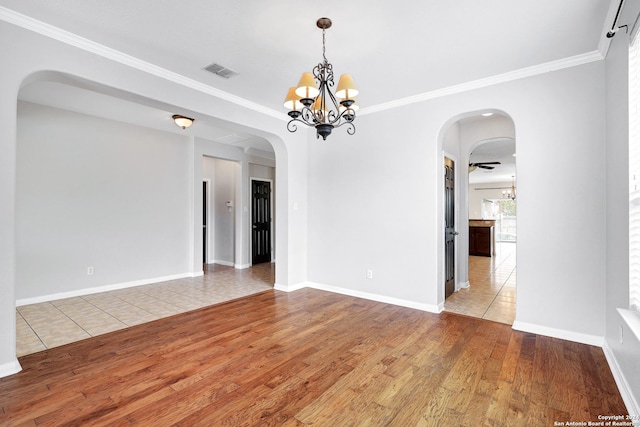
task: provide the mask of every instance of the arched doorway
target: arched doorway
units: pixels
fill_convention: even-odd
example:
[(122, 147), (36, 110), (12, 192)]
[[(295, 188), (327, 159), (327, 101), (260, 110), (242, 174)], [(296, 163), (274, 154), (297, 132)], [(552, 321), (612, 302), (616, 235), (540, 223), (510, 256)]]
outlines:
[[(459, 159), (455, 174), (456, 185), (455, 198), (456, 207), (455, 292), (447, 297), (444, 304), (445, 310), (511, 324), (515, 318), (515, 268), (516, 251), (515, 232), (506, 230), (507, 221), (501, 221), (506, 217), (504, 209), (515, 206), (515, 201), (508, 197), (515, 190), (515, 125), (508, 115), (495, 111), (479, 111), (462, 115), (452, 120), (443, 134), (443, 147), (444, 157), (455, 156)], [(447, 253), (445, 248), (445, 266)]]
[[(260, 137), (261, 148), (239, 146), (238, 136), (241, 131), (233, 129), (235, 147), (219, 141), (224, 135), (218, 134), (209, 138), (178, 128), (171, 120), (171, 113), (180, 110), (172, 108), (169, 112), (150, 101), (141, 104), (120, 98), (107, 90), (103, 92), (91, 90), (102, 86), (94, 84), (91, 89), (72, 85), (65, 81), (31, 78), (23, 87), (18, 100), (18, 176), (16, 212), (18, 257), (16, 301), (22, 305), (75, 297), (162, 281), (178, 280), (197, 275), (202, 264), (202, 250), (197, 248), (203, 237), (199, 222), (202, 210), (196, 190), (201, 190), (201, 160), (203, 152), (220, 153), (227, 158), (237, 151), (242, 166), (237, 190), (238, 216), (243, 217), (251, 164), (257, 164), (267, 146), (272, 157), (267, 163), (275, 168), (275, 153), (270, 142)], [(249, 223), (240, 225), (235, 233), (243, 254), (250, 252), (245, 240)], [(110, 326), (100, 330), (79, 327), (91, 336), (109, 331)], [(78, 329), (78, 334), (68, 338), (88, 338)], [(104, 116), (97, 111), (102, 101), (105, 108)], [(18, 330), (25, 319), (17, 314)], [(50, 341), (48, 347), (60, 345), (63, 341)], [(197, 124), (204, 125), (208, 120), (201, 116)], [(33, 268), (33, 257), (38, 257), (38, 268)], [(166, 315), (171, 315), (169, 305), (155, 304), (167, 308)], [(34, 144), (19, 144), (27, 138)], [(158, 312), (146, 320), (164, 315)], [(54, 98), (63, 104), (53, 105)], [(112, 331), (121, 326), (114, 323)]]

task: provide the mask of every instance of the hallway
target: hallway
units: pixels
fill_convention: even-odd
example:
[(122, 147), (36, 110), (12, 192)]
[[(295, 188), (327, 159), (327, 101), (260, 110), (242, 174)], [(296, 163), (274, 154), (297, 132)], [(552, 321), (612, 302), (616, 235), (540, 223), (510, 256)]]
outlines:
[(445, 311), (466, 315), (508, 324), (512, 324), (515, 319), (516, 301), (516, 243), (498, 242), (496, 246), (496, 255), (492, 257), (469, 256), (469, 277), (470, 287), (466, 289), (461, 289), (449, 297), (445, 302)]

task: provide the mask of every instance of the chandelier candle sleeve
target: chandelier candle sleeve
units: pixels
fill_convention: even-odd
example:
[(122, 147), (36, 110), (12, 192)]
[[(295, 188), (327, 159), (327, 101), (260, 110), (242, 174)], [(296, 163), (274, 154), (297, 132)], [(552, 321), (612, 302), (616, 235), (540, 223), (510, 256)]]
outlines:
[(326, 45), (326, 30), (333, 24), (329, 18), (319, 18), (316, 23), (317, 27), (322, 29), (323, 34), (322, 45), (323, 61), (314, 67), (312, 73), (307, 72), (303, 73), (296, 88), (290, 88), (285, 99), (284, 106), (289, 110), (288, 114), (291, 118), (287, 125), (287, 129), (291, 132), (297, 131), (297, 122), (316, 129), (317, 138), (322, 137), (324, 141), (331, 134), (333, 129), (341, 126), (346, 125), (348, 134), (353, 135), (355, 131), (354, 121), (356, 116), (357, 106), (354, 98), (359, 93), (351, 74), (343, 74), (340, 78), (335, 95), (332, 91), (334, 84), (333, 64), (329, 63), (325, 55)]

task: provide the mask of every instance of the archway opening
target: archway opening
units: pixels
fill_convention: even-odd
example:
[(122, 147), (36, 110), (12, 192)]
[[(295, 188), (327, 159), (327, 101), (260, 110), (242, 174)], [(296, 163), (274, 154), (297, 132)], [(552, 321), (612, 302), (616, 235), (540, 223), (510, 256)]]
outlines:
[[(515, 142), (515, 127), (512, 119), (503, 112), (494, 111), (478, 111), (461, 115), (451, 120), (443, 135), (443, 157), (456, 158), (458, 164), (455, 173), (455, 270), (455, 291), (446, 297), (444, 304), (445, 310), (511, 324), (515, 320), (516, 304), (516, 263), (517, 233), (515, 225), (516, 202), (517, 196)], [(447, 265), (447, 248), (443, 249), (444, 265)], [(442, 199), (446, 204), (446, 195)], [(444, 233), (446, 242), (447, 229)]]
[[(275, 175), (276, 149), (267, 137), (249, 129), (194, 112), (58, 73), (43, 72), (29, 77), (23, 85), (18, 98), (16, 234), (17, 239), (16, 298), (17, 352), (19, 356), (44, 349), (25, 347), (20, 330), (33, 332), (36, 321), (28, 318), (37, 304), (47, 303), (52, 313), (62, 313), (63, 305), (80, 313), (78, 305), (106, 312), (101, 306), (109, 298), (95, 299), (94, 294), (110, 291), (128, 291), (133, 296), (144, 284), (177, 282), (202, 274), (203, 235), (199, 221), (202, 215), (202, 158), (207, 153), (238, 163), (235, 174), (238, 184), (233, 190), (233, 249), (233, 267), (245, 268), (248, 264), (250, 224), (244, 220), (248, 203), (249, 176), (256, 175), (254, 166), (272, 168), (271, 175)], [(96, 326), (97, 314), (69, 321), (75, 332), (66, 336), (39, 337), (30, 341), (48, 348), (194, 308), (193, 304), (158, 297), (154, 304), (141, 311), (138, 320), (112, 318)], [(196, 118), (195, 126), (185, 130), (177, 127), (170, 118), (176, 112)], [(52, 333), (61, 328), (51, 317), (37, 315), (45, 326), (55, 324)], [(209, 303), (220, 303), (219, 296), (210, 298)], [(129, 303), (132, 314), (140, 304)], [(274, 287), (273, 273), (267, 286)], [(243, 295), (232, 294), (229, 300)]]

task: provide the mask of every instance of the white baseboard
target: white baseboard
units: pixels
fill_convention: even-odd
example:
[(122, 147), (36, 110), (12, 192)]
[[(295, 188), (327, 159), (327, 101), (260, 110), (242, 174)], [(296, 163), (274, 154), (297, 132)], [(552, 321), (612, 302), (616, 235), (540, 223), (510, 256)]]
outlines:
[(291, 292), (307, 287), (307, 283), (305, 282), (304, 282), (292, 285), (284, 285), (276, 283), (274, 285), (274, 289), (277, 290), (287, 292)]
[(286, 292), (292, 292), (306, 287), (360, 298), (410, 308), (432, 313), (441, 313), (444, 309), (444, 304), (434, 305), (419, 303), (412, 301), (406, 300), (370, 293), (316, 283), (314, 282), (302, 282), (297, 284), (291, 285), (274, 284), (274, 289)]
[(468, 281), (464, 282), (462, 282), (458, 283), (456, 290), (457, 291), (461, 289), (466, 289), (470, 288), (470, 282)]
[(25, 298), (16, 300), (16, 306), (21, 306), (75, 297), (110, 291), (117, 290), (166, 281), (203, 275), (202, 271), (199, 272), (187, 273), (133, 281), (96, 287), (87, 288), (71, 291), (52, 294), (35, 297)]
[(20, 372), (22, 369), (17, 359), (15, 361), (3, 364), (0, 365), (0, 378), (2, 378)]
[(251, 267), (251, 264), (237, 264), (232, 261), (220, 260), (213, 260), (208, 263), (210, 264), (216, 264), (235, 268), (236, 269), (245, 269)]
[(605, 342), (602, 348), (619, 391), (627, 409), (628, 414), (636, 417), (640, 416), (640, 406), (634, 397), (630, 387), (620, 367), (613, 351), (606, 341)]
[(387, 296), (343, 288), (311, 282), (307, 282), (306, 286), (312, 288), (365, 299), (410, 308), (432, 313), (441, 313), (444, 309), (443, 304), (437, 305), (426, 304)]
[(581, 333), (548, 327), (516, 320), (511, 327), (515, 330), (553, 337), (575, 342), (601, 347), (604, 345), (604, 337), (595, 335)]
[(213, 260), (208, 263), (210, 264), (216, 264), (225, 266), (234, 267), (235, 265), (236, 264), (232, 261), (220, 260)]

